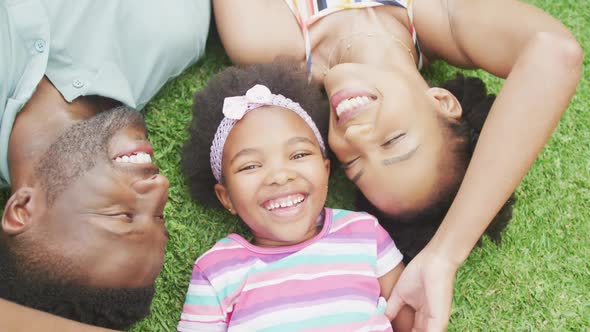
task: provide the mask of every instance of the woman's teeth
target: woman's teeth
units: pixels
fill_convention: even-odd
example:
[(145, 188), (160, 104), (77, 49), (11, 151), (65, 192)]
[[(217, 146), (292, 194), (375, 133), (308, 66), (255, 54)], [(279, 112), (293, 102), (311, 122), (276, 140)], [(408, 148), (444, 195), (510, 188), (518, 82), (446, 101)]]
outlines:
[(354, 98), (346, 99), (344, 100), (339, 103), (336, 108), (336, 113), (340, 118), (340, 115), (357, 107), (365, 105), (371, 102), (371, 98), (367, 96), (359, 96)]
[(269, 211), (271, 211), (278, 208), (282, 208), (291, 207), (296, 205), (304, 201), (305, 197), (301, 194), (296, 194), (298, 195), (289, 195), (289, 196), (273, 200), (271, 200), (265, 203), (264, 207)]
[(150, 163), (152, 162), (151, 157), (148, 153), (143, 152), (139, 152), (134, 154), (121, 156), (116, 158), (115, 159), (116, 162), (127, 163), (143, 164)]

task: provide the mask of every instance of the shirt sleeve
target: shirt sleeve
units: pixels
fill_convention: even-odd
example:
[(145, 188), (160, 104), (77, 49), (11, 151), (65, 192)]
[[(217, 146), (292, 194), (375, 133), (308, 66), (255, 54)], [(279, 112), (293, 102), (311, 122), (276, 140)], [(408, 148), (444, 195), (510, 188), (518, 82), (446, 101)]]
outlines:
[(395, 244), (393, 240), (385, 229), (375, 219), (376, 231), (377, 253), (377, 266), (376, 270), (377, 274), (377, 277), (381, 277), (390, 271), (398, 265), (402, 261), (403, 257), (402, 253), (398, 249)]
[(229, 317), (224, 311), (217, 293), (215, 289), (198, 264), (195, 264), (187, 293), (180, 320), (177, 327), (177, 331), (197, 331), (210, 332), (227, 331), (227, 324)]

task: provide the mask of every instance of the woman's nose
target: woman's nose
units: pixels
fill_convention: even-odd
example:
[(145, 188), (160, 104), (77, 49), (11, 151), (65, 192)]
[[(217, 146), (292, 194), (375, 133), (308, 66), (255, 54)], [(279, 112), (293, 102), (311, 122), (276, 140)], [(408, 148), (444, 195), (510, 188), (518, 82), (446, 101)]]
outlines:
[(364, 147), (373, 140), (374, 125), (370, 124), (358, 124), (356, 125), (352, 125), (346, 129), (344, 136), (347, 142), (356, 148), (360, 148)]

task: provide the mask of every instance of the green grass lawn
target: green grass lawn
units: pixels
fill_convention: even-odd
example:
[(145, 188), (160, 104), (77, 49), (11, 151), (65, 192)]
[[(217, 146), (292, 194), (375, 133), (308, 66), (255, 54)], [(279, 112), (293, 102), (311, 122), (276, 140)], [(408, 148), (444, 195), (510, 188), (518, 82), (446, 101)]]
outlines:
[[(502, 244), (498, 246), (485, 240), (482, 247), (475, 249), (458, 274), (449, 331), (589, 331), (590, 327), (590, 116), (587, 109), (590, 104), (590, 86), (585, 78), (590, 78), (590, 36), (590, 0), (534, 0), (530, 2), (546, 10), (566, 24), (574, 33), (586, 52), (583, 77), (571, 104), (556, 131), (517, 191), (518, 201), (514, 208), (514, 216), (505, 233)], [(170, 198), (165, 210), (167, 226), (170, 233), (165, 264), (157, 282), (157, 292), (150, 317), (132, 327), (131, 331), (174, 331), (180, 315), (194, 260), (218, 240), (230, 232), (244, 232), (245, 228), (225, 211), (207, 209), (191, 201), (180, 170), (180, 148), (187, 135), (185, 128), (191, 119), (192, 94), (203, 87), (211, 76), (230, 63), (217, 39), (213, 38), (209, 43), (206, 55), (201, 61), (166, 86), (148, 106), (145, 113), (156, 161), (170, 181)], [(352, 209), (353, 188), (339, 173), (332, 178), (328, 206)], [(436, 65), (424, 73), (433, 82), (440, 82), (455, 75), (456, 70), (443, 65)], [(493, 93), (498, 91), (502, 81), (481, 72), (467, 72), (484, 79)]]
[[(518, 202), (515, 206), (513, 219), (505, 233), (503, 243), (497, 246), (484, 240), (484, 247), (475, 249), (458, 274), (450, 326), (450, 331), (588, 331), (590, 327), (590, 169), (590, 117), (587, 108), (590, 103), (590, 87), (586, 78), (590, 77), (589, 56), (585, 56), (583, 77), (573, 101), (556, 131), (517, 191)], [(217, 39), (213, 38), (209, 43), (205, 58), (167, 86), (147, 107), (146, 117), (157, 163), (171, 180), (170, 199), (165, 211), (170, 235), (164, 268), (157, 282), (157, 292), (150, 316), (135, 326), (132, 331), (173, 331), (179, 317), (194, 260), (220, 238), (231, 232), (243, 232), (244, 228), (226, 212), (207, 209), (191, 201), (180, 170), (180, 148), (187, 135), (185, 128), (191, 117), (192, 94), (205, 85), (209, 77), (229, 64)], [(561, 1), (538, 0), (530, 2), (546, 10), (566, 24), (572, 30), (588, 54), (590, 46), (590, 1)], [(331, 181), (330, 206), (352, 208), (353, 189), (339, 173)], [(439, 82), (453, 76), (456, 70), (443, 65), (436, 65), (424, 73), (432, 82)], [(498, 91), (502, 81), (481, 72), (467, 72), (483, 78), (494, 93)]]

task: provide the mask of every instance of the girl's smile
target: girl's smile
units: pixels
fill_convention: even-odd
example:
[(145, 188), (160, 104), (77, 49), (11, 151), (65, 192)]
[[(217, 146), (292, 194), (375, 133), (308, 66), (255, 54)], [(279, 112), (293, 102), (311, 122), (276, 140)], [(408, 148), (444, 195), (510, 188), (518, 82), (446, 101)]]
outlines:
[(329, 161), (325, 159), (313, 131), (301, 117), (292, 111), (278, 106), (264, 106), (248, 112), (231, 130), (224, 145), (222, 161), (223, 182), (215, 186), (216, 194), (223, 205), (241, 218), (252, 231), (257, 246), (278, 246), (293, 245), (307, 240), (318, 234), (317, 217), (321, 214), (326, 200), (329, 172)]

